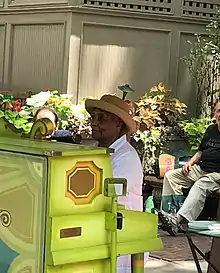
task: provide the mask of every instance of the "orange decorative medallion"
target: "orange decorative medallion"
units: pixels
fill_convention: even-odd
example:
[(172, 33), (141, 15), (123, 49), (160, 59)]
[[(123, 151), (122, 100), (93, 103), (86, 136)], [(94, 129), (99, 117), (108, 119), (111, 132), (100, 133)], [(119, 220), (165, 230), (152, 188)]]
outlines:
[(74, 167), (66, 172), (66, 189), (65, 193), (66, 197), (67, 197), (74, 201), (75, 204), (84, 204), (91, 203), (94, 198), (102, 192), (102, 187), (101, 183), (102, 179), (102, 170), (95, 165), (93, 161), (88, 161), (84, 162), (77, 162)]

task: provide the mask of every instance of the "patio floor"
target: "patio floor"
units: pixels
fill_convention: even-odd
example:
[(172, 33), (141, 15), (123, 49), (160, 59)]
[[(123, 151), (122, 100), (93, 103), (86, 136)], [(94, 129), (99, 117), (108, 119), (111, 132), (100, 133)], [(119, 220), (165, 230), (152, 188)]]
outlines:
[[(176, 237), (172, 237), (165, 232), (159, 229), (159, 235), (163, 242), (164, 248), (160, 251), (150, 253), (150, 257), (149, 261), (145, 264), (145, 273), (162, 273), (160, 272), (167, 273), (197, 273), (197, 271), (188, 243), (186, 236), (184, 234), (180, 234)], [(207, 252), (210, 250), (211, 244), (211, 239), (207, 237), (199, 236), (194, 235), (193, 239), (202, 251)], [(203, 272), (207, 272), (207, 263), (202, 260), (200, 261)]]
[[(164, 246), (162, 250), (151, 253), (150, 256), (153, 258), (162, 259), (168, 261), (188, 261), (193, 260), (193, 259), (188, 243), (186, 236), (183, 234), (179, 234), (179, 235), (175, 237), (169, 236), (166, 232), (159, 230), (159, 236), (161, 237)], [(209, 251), (211, 246), (211, 238), (203, 236), (199, 236), (195, 235), (194, 237), (193, 235), (193, 240), (200, 249), (205, 253)]]
[[(170, 262), (162, 260), (152, 258), (146, 263), (145, 268), (145, 273), (197, 273), (196, 267), (194, 261), (182, 261)], [(206, 263), (202, 261), (201, 264), (201, 265), (203, 272), (206, 272), (207, 270), (207, 265)]]

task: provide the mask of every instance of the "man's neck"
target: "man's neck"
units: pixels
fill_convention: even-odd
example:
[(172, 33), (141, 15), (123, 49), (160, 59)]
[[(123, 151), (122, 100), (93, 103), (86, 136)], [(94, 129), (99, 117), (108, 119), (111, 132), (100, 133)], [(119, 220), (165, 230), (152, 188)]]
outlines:
[(120, 134), (120, 135), (112, 139), (104, 140), (100, 141), (99, 144), (100, 147), (108, 148), (110, 146), (124, 134)]

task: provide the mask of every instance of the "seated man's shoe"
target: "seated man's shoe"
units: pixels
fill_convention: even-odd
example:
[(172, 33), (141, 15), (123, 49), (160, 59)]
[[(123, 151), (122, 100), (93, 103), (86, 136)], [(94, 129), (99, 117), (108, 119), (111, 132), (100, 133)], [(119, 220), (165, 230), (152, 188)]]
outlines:
[(188, 228), (188, 223), (179, 223), (178, 228), (178, 232), (181, 233), (186, 233), (186, 232)]
[(160, 222), (161, 220), (163, 230), (167, 231), (171, 236), (176, 236), (178, 232), (179, 229), (177, 216), (170, 214), (161, 210), (162, 211), (158, 211), (158, 215)]

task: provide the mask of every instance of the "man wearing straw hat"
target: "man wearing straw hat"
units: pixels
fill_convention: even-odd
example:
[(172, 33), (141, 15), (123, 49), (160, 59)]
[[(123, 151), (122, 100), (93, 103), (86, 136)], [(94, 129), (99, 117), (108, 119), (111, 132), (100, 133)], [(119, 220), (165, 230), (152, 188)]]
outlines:
[[(137, 125), (133, 117), (134, 113), (129, 104), (117, 97), (112, 95), (105, 95), (99, 100), (87, 99), (85, 103), (86, 110), (88, 111), (91, 116), (92, 137), (98, 142), (100, 147), (108, 147), (114, 149), (114, 153), (111, 156), (111, 164), (114, 177), (123, 178), (127, 178), (127, 195), (119, 198), (118, 202), (126, 207), (124, 208), (131, 210), (142, 211), (143, 204), (142, 197), (142, 192), (143, 172), (140, 160), (136, 151), (129, 143), (127, 140), (127, 135), (136, 131)], [(117, 273), (130, 273), (131, 271), (130, 256), (120, 256), (117, 261)], [(117, 186), (115, 191), (118, 192)]]

